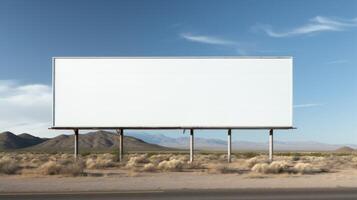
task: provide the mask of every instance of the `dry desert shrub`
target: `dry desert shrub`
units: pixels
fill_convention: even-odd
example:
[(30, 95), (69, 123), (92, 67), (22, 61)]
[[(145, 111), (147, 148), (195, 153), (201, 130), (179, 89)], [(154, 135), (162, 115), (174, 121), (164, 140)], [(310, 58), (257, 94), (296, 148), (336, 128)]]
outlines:
[(60, 173), (65, 175), (78, 176), (83, 174), (84, 167), (85, 166), (77, 162), (73, 163), (72, 163), (65, 166), (61, 169)]
[(33, 158), (33, 159), (29, 161), (27, 166), (31, 168), (36, 168), (43, 164), (43, 160), (42, 162), (41, 160), (37, 158)]
[(12, 160), (16, 161), (14, 157), (11, 155), (9, 154), (5, 155), (7, 154), (3, 155), (0, 159), (1, 160)]
[(183, 168), (188, 169), (203, 169), (205, 168), (203, 164), (199, 161), (195, 160), (194, 162), (184, 162), (184, 164)]
[(290, 164), (285, 161), (275, 161), (271, 163), (270, 163), (269, 167), (271, 171), (269, 172), (277, 174), (275, 173), (289, 172)]
[[(227, 154), (223, 154), (218, 157), (218, 161), (223, 162), (228, 160), (228, 155)], [(235, 161), (237, 158), (237, 156), (233, 154), (231, 156), (231, 161)]]
[(259, 163), (253, 166), (251, 170), (252, 171), (257, 173), (266, 174), (271, 174), (290, 173), (311, 174), (325, 172), (329, 171), (327, 170), (313, 165), (309, 163), (304, 163), (300, 162), (295, 164), (286, 162), (287, 161), (275, 161), (269, 164), (267, 163)]
[(356, 168), (357, 168), (357, 157), (353, 157), (351, 161), (353, 166), (351, 167)]
[(269, 173), (269, 164), (265, 163), (258, 163), (254, 165), (251, 170), (254, 172), (260, 173), (264, 174)]
[(168, 161), (166, 160), (163, 161), (158, 164), (158, 169), (165, 171), (182, 171), (184, 164), (184, 162), (182, 160), (172, 159)]
[(22, 162), (20, 163), (25, 163), (30, 161), (31, 159), (32, 161), (33, 156), (31, 154), (25, 153), (27, 154), (20, 154), (20, 157), (18, 161)]
[(100, 154), (96, 155), (97, 158), (106, 159), (110, 160), (115, 161), (116, 158), (115, 155), (108, 153), (103, 153), (105, 154)]
[(221, 161), (226, 161), (227, 159), (227, 155), (225, 154), (223, 154), (219, 156), (218, 160)]
[(115, 165), (114, 160), (107, 157), (98, 157), (96, 158), (88, 158), (85, 162), (85, 164), (86, 168), (91, 169), (101, 169), (110, 167), (114, 167)]
[(336, 156), (332, 155), (330, 156), (329, 156), (319, 162), (315, 161), (316, 162), (310, 162), (311, 164), (316, 165), (322, 168), (328, 169), (329, 170), (333, 170), (344, 169), (353, 167), (352, 157), (340, 156)]
[(190, 169), (206, 170), (210, 173), (239, 173), (249, 171), (260, 173), (261, 175), (268, 174), (293, 173), (306, 174), (311, 174), (349, 168), (353, 169), (357, 169), (357, 156), (352, 154), (350, 155), (340, 155), (332, 154), (323, 156), (319, 155), (309, 155), (297, 154), (299, 158), (293, 158), (292, 155), (279, 155), (275, 156), (275, 162), (269, 163), (266, 155), (258, 155), (249, 159), (235, 159), (231, 164), (226, 164), (226, 155), (221, 155), (216, 153), (204, 154), (196, 154), (194, 163), (188, 163), (189, 155), (185, 154), (175, 154), (169, 153), (149, 155), (147, 154), (134, 154), (128, 155), (128, 162), (119, 164), (115, 162), (116, 158), (113, 154), (92, 154), (85, 156), (84, 162), (81, 160), (75, 163), (72, 154), (56, 154), (34, 153), (0, 153), (0, 173), (7, 174), (27, 173), (23, 170), (46, 175), (59, 174), (78, 176), (77, 175), (83, 174), (83, 168), (94, 169), (100, 169), (123, 165), (125, 168), (134, 172), (177, 171), (183, 171)]
[(141, 171), (146, 172), (153, 172), (157, 171), (157, 167), (153, 164), (152, 163), (148, 163), (144, 165)]
[(269, 164), (267, 163), (258, 163), (253, 166), (251, 170), (254, 172), (266, 174), (275, 174), (287, 172), (290, 172), (290, 167), (288, 163), (284, 161), (275, 161)]
[(25, 168), (37, 168), (41, 166), (43, 164), (47, 162), (51, 159), (55, 161), (58, 160), (57, 155), (52, 155), (52, 156), (48, 154), (34, 154), (30, 157), (33, 158), (26, 163), (22, 163), (25, 165)]
[(66, 160), (69, 159), (73, 159), (74, 158), (72, 154), (64, 154), (66, 153), (59, 155), (59, 158), (62, 159)]
[(42, 154), (38, 155), (34, 158), (38, 158), (40, 161), (44, 162), (47, 162), (49, 160), (49, 156), (46, 154)]
[(229, 163), (229, 167), (234, 168), (242, 172), (246, 171), (250, 171), (251, 169), (252, 168), (248, 166), (246, 162), (246, 160), (242, 159), (238, 159), (233, 162)]
[(142, 164), (149, 163), (148, 156), (147, 154), (143, 154), (141, 155), (137, 155), (131, 156), (127, 162), (126, 166), (125, 167), (125, 168), (130, 169), (140, 166), (140, 164)]
[(0, 160), (0, 173), (5, 174), (15, 174), (20, 168), (17, 161), (16, 160), (9, 157), (2, 157)]
[(257, 157), (253, 157), (247, 160), (245, 160), (245, 165), (250, 168), (254, 166), (259, 163), (267, 163), (268, 161), (266, 157), (262, 156), (255, 156)]
[(57, 161), (58, 159), (56, 155), (50, 155), (48, 158), (49, 161)]
[(233, 173), (237, 173), (240, 171), (235, 168), (228, 166), (230, 165), (222, 164), (208, 164), (207, 167), (207, 171), (208, 173), (217, 174), (222, 174)]
[[(219, 156), (216, 154), (199, 154), (201, 155), (197, 155), (195, 159), (197, 161), (203, 163), (205, 163), (213, 161), (218, 161)], [(187, 157), (188, 159), (188, 156)]]
[[(202, 164), (198, 161), (197, 161), (190, 163), (188, 161), (190, 156), (186, 155), (174, 155), (170, 154), (164, 155), (160, 154), (158, 155), (154, 155), (149, 158), (148, 159), (146, 155), (143, 155), (135, 157), (131, 157), (128, 162), (126, 166), (127, 169), (132, 169), (135, 171), (141, 171), (152, 172), (160, 170), (163, 171), (181, 171), (184, 169), (201, 169), (203, 168)], [(141, 167), (142, 165), (142, 169), (138, 169), (138, 167)]]
[(112, 167), (116, 166), (115, 160), (116, 160), (115, 156), (111, 154), (107, 153), (105, 154), (101, 154), (88, 156), (85, 162), (85, 164), (86, 168), (91, 169), (100, 169)]
[(136, 157), (130, 157), (125, 166), (125, 168), (130, 169), (132, 169), (138, 166), (139, 162), (138, 164), (137, 159)]
[(149, 157), (149, 162), (154, 164), (157, 165), (161, 162), (167, 160), (169, 160), (172, 155), (173, 154), (155, 154), (157, 155), (153, 155)]
[(178, 154), (180, 155), (171, 155), (169, 158), (169, 160), (179, 160), (183, 162), (188, 162), (189, 160), (189, 156), (188, 155), (184, 155)]
[(87, 158), (85, 162), (86, 168), (91, 169), (95, 169), (100, 168), (97, 164), (96, 159), (94, 158), (88, 158), (88, 160)]
[(83, 174), (83, 170), (84, 166), (81, 161), (73, 162), (62, 162), (62, 165), (61, 162), (52, 161), (48, 161), (39, 167), (38, 170), (39, 173), (45, 175), (66, 175), (77, 176)]
[(140, 164), (149, 163), (148, 154), (140, 154), (135, 156), (134, 156), (136, 164), (137, 163), (142, 163)]
[(6, 153), (8, 154), (2, 154), (0, 161), (1, 160), (10, 160), (14, 161), (19, 168), (24, 168), (22, 169), (31, 168), (35, 168), (39, 166), (40, 160), (36, 157), (38, 157), (38, 154), (26, 153), (10, 153), (12, 154)]
[(300, 156), (296, 154), (291, 156), (291, 161), (299, 161), (300, 160)]
[(259, 163), (259, 159), (256, 157), (252, 157), (254, 158), (251, 158), (245, 161), (245, 162), (248, 167), (252, 167), (258, 163)]
[(49, 161), (45, 163), (38, 168), (40, 174), (47, 175), (55, 175), (60, 174), (61, 167), (57, 162), (53, 161)]
[[(68, 165), (73, 163), (73, 159), (71, 158), (57, 158), (56, 161), (57, 162), (61, 165)], [(81, 161), (81, 159), (77, 160), (80, 161)]]
[(315, 167), (312, 165), (308, 163), (297, 163), (294, 167), (294, 169), (296, 173), (307, 174), (313, 174), (322, 172), (325, 171), (319, 168)]
[(354, 156), (351, 161), (357, 163), (357, 157), (355, 156)]
[(325, 161), (327, 158), (320, 156), (304, 156), (300, 157), (299, 161), (306, 163), (316, 163)]

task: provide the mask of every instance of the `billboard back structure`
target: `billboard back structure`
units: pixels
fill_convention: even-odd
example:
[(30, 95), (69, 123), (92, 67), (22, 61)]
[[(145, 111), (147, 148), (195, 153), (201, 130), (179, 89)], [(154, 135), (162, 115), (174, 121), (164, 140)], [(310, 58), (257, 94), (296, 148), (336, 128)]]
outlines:
[(293, 74), (293, 61), (291, 57), (179, 57), (163, 58), (145, 57), (78, 57), (58, 57), (53, 59), (53, 128), (124, 128), (128, 129), (153, 128), (208, 128), (292, 128)]

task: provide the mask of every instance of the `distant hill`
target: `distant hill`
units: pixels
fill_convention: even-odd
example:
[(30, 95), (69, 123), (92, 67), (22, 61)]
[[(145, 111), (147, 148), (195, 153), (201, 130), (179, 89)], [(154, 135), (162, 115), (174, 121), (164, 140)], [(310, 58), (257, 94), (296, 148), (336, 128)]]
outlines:
[(348, 146), (344, 146), (342, 147), (341, 147), (335, 150), (337, 152), (346, 153), (350, 153), (355, 151), (356, 150)]
[[(128, 133), (126, 134), (143, 140), (150, 143), (176, 148), (189, 148), (189, 139), (186, 135), (186, 137), (182, 137), (174, 138), (166, 136), (162, 134), (142, 133)], [(206, 149), (210, 149), (217, 150), (225, 148), (226, 149), (227, 142), (223, 140), (219, 139), (209, 138), (196, 137), (194, 138), (195, 142), (195, 148)]]
[[(105, 131), (97, 131), (79, 135), (79, 146), (80, 150), (91, 151), (106, 151), (111, 150), (118, 149), (119, 145), (119, 135), (111, 132)], [(28, 150), (39, 151), (73, 151), (74, 145), (74, 140), (73, 135), (60, 135), (37, 145), (27, 148)], [(124, 149), (127, 151), (156, 151), (173, 150), (173, 149), (165, 147), (155, 144), (151, 144), (143, 141), (143, 140), (128, 136), (124, 136)]]
[(33, 136), (29, 134), (25, 133), (18, 135), (13, 134), (12, 132), (7, 131), (5, 132), (0, 133), (0, 150), (7, 150), (24, 148), (42, 143), (43, 142), (47, 140), (45, 139)]
[[(333, 151), (345, 145), (328, 144), (310, 141), (298, 141), (294, 142), (274, 141), (274, 149), (282, 151)], [(143, 140), (147, 142), (165, 146), (170, 147), (178, 148), (182, 148), (186, 149), (189, 148), (189, 140), (188, 135), (184, 137), (174, 138), (166, 136), (162, 134), (146, 133), (128, 133), (126, 134)], [(195, 148), (205, 150), (227, 150), (227, 141), (222, 139), (210, 138), (195, 137)], [(264, 150), (264, 151), (268, 149), (268, 142), (257, 142), (245, 141), (239, 140), (239, 135), (234, 135), (233, 133), (232, 138), (232, 149), (235, 150), (253, 151), (260, 150)], [(357, 149), (357, 145), (347, 145), (352, 147)]]

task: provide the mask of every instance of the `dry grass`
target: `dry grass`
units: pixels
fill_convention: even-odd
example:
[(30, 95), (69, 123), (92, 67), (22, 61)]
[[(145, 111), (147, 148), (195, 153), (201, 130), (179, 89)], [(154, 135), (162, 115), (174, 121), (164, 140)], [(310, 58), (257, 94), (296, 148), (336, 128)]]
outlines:
[(207, 167), (207, 171), (208, 173), (217, 174), (221, 174), (236, 173), (240, 173), (241, 171), (241, 170), (237, 168), (232, 166), (233, 165), (223, 164), (208, 164)]
[(141, 172), (151, 173), (152, 172), (169, 172), (176, 171), (203, 172), (219, 174), (223, 174), (230, 173), (263, 176), (266, 174), (272, 175), (277, 174), (294, 174), (298, 175), (331, 172), (346, 169), (357, 169), (357, 154), (344, 155), (330, 154), (296, 154), (278, 155), (274, 157), (275, 161), (271, 163), (268, 162), (268, 156), (261, 154), (249, 154), (245, 153), (236, 155), (230, 164), (226, 163), (227, 156), (218, 154), (196, 154), (194, 163), (190, 163), (188, 154), (175, 154), (171, 153), (161, 154), (129, 154), (124, 158), (128, 161), (121, 163), (116, 162), (116, 157), (111, 154), (90, 154), (83, 156), (76, 162), (71, 154), (45, 154), (23, 153), (0, 153), (0, 174), (24, 174), (28, 173), (44, 175), (55, 175), (76, 176), (84, 174), (89, 170), (95, 169), (120, 168), (134, 174)]

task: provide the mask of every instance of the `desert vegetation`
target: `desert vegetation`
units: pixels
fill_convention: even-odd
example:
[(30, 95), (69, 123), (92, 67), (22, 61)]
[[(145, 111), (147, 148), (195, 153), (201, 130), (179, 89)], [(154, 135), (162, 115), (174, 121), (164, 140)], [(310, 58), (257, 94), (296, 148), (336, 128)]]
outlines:
[(6, 153), (4, 152), (0, 154), (0, 174), (7, 175), (26, 175), (30, 174), (40, 176), (56, 175), (65, 176), (88, 176), (94, 171), (98, 171), (110, 169), (118, 170), (125, 174), (155, 173), (166, 172), (197, 172), (211, 174), (246, 174), (251, 175), (298, 174), (332, 173), (345, 169), (357, 169), (357, 154), (347, 154), (321, 153), (297, 153), (293, 154), (287, 153), (281, 153), (275, 156), (273, 162), (269, 162), (267, 155), (256, 153), (240, 153), (232, 155), (232, 163), (226, 163), (227, 158), (225, 154), (211, 153), (203, 153), (195, 155), (195, 161), (190, 163), (188, 154), (161, 153), (156, 154), (142, 153), (126, 154), (124, 162), (119, 163), (115, 154), (106, 153), (98, 154), (85, 154), (76, 159), (70, 154), (20, 153)]

